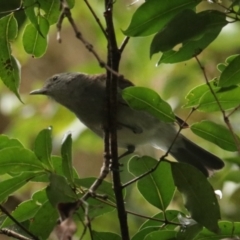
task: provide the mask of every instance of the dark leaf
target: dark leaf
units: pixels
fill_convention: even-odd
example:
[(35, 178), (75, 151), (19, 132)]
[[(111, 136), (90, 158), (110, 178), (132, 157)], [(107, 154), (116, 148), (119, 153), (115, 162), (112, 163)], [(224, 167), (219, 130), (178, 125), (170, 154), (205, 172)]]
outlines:
[(198, 170), (194, 167), (188, 164), (180, 163), (171, 163), (173, 177), (175, 184), (180, 192), (183, 194), (185, 202), (185, 206), (191, 214), (191, 217), (195, 220), (200, 224), (204, 226), (210, 230), (214, 232), (218, 232), (218, 221), (220, 218), (220, 211), (218, 202), (216, 196), (212, 187), (204, 175)]

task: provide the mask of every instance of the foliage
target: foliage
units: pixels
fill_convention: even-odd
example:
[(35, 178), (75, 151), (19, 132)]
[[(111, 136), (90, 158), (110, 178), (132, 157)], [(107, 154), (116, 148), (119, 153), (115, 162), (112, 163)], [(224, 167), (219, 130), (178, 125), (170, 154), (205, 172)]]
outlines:
[[(119, 205), (110, 183), (100, 174), (99, 178), (80, 178), (73, 165), (72, 140), (71, 134), (66, 134), (61, 145), (61, 156), (53, 155), (52, 127), (48, 127), (40, 131), (36, 137), (32, 150), (26, 147), (18, 140), (7, 135), (0, 135), (0, 173), (3, 177), (0, 183), (0, 199), (3, 204), (14, 192), (18, 192), (20, 188), (31, 183), (43, 185), (9, 214), (1, 207), (3, 213), (1, 217), (1, 233), (5, 234), (7, 228), (14, 237), (24, 240), (23, 236), (33, 239), (47, 239), (55, 227), (60, 239), (67, 233), (71, 237), (82, 225), (82, 232), (76, 234), (87, 240), (86, 232), (87, 228), (91, 239), (129, 239), (129, 236), (122, 236), (104, 229), (97, 231), (92, 229), (95, 219), (110, 215)], [(224, 122), (205, 120), (193, 123), (190, 128), (193, 133), (227, 151), (240, 153), (240, 141), (231, 119), (237, 114), (240, 104), (240, 55), (233, 52), (225, 56), (225, 61), (216, 65), (220, 75), (209, 79), (205, 68), (199, 58), (200, 54), (208, 51), (208, 46), (214, 42), (224, 27), (237, 24), (240, 16), (240, 5), (238, 0), (220, 2), (212, 1), (203, 8), (198, 6), (205, 1), (197, 0), (163, 1), (149, 0), (142, 3), (128, 20), (129, 26), (123, 31), (126, 46), (129, 38), (152, 36), (151, 42), (148, 46), (149, 56), (162, 53), (156, 64), (175, 63), (195, 59), (205, 83), (193, 87), (187, 95), (184, 107), (192, 109), (190, 115), (197, 111), (201, 113), (220, 113)], [(153, 206), (155, 211), (154, 216), (149, 215), (140, 216), (136, 211), (126, 210), (127, 214), (146, 219), (138, 228), (131, 239), (135, 240), (142, 239), (148, 240), (159, 239), (215, 239), (240, 237), (240, 226), (239, 219), (227, 219), (221, 220), (219, 203), (212, 186), (202, 173), (190, 165), (169, 161), (164, 155), (159, 161), (149, 156), (131, 156), (126, 170), (135, 178), (121, 186), (125, 201), (129, 196), (129, 192), (124, 189), (131, 189), (135, 183), (141, 197), (145, 199), (146, 207)], [(62, 19), (67, 17), (74, 30), (77, 37), (97, 59), (100, 65), (109, 70), (107, 65), (98, 55), (91, 44), (78, 31), (71, 13), (76, 8), (74, 0), (55, 0), (23, 0), (19, 8), (4, 13), (0, 20), (0, 77), (3, 83), (22, 101), (19, 93), (21, 70), (20, 64), (13, 50), (22, 30), (21, 44), (25, 52), (35, 58), (43, 57), (47, 50), (50, 25), (58, 25), (58, 40), (61, 40)], [(128, 87), (121, 94), (131, 108), (145, 111), (166, 122), (174, 122), (173, 108), (154, 91), (144, 87)], [(239, 170), (239, 156), (231, 155), (225, 160), (230, 164), (226, 168), (230, 169), (222, 178), (221, 187), (227, 180), (239, 184), (240, 179), (237, 171), (231, 171), (231, 166)], [(185, 209), (178, 201), (178, 210), (173, 209), (180, 192), (183, 197)], [(24, 11), (26, 22), (21, 21), (14, 16), (20, 11)], [(101, 23), (94, 11), (91, 7), (95, 21), (101, 27)], [(133, 209), (142, 207), (134, 199)], [(230, 46), (226, 43), (221, 47), (226, 49)], [(122, 221), (115, 216), (114, 222)], [(106, 34), (104, 26), (101, 33)], [(182, 123), (181, 130), (187, 125)], [(122, 44), (122, 51), (126, 50)], [(89, 6), (88, 0), (84, 2)], [(15, 233), (22, 235), (16, 237)]]

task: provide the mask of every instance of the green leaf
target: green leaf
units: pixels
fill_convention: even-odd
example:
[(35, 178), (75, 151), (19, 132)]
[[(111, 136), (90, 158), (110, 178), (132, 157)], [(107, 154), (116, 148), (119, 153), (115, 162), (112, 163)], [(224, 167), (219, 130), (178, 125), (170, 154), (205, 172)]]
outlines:
[(23, 148), (15, 147), (11, 147), (3, 149), (0, 152), (0, 174), (4, 174), (9, 172), (20, 173), (30, 171), (34, 172), (39, 171), (43, 171), (44, 169), (42, 165), (36, 157), (34, 153), (31, 151)]
[[(146, 236), (151, 233), (155, 231), (158, 231), (159, 230), (159, 226), (156, 226), (155, 227), (151, 226), (149, 227), (147, 227), (138, 231), (131, 239), (132, 240), (140, 240), (145, 239)], [(157, 222), (158, 224), (158, 225), (161, 223)]]
[(220, 104), (223, 110), (228, 110), (232, 109), (240, 104), (240, 87), (236, 87), (232, 86), (232, 87), (225, 88), (218, 90), (220, 88), (216, 88), (215, 93), (216, 96), (218, 100), (218, 102), (216, 101), (214, 96), (211, 91), (206, 92), (202, 97), (199, 102), (199, 106), (198, 109), (199, 111), (210, 112), (220, 111), (219, 104)]
[(229, 64), (223, 71), (219, 79), (219, 86), (222, 87), (227, 87), (235, 85), (240, 83), (240, 55), (239, 55), (236, 57), (235, 55), (233, 60), (231, 59)]
[(39, 3), (42, 10), (43, 9), (45, 12), (44, 16), (48, 21), (50, 25), (51, 25), (55, 24), (58, 20), (60, 13), (61, 13), (60, 8), (60, 4), (59, 0), (38, 0)]
[(177, 238), (175, 238), (176, 236), (176, 231), (172, 231), (164, 230), (165, 231), (158, 230), (160, 231), (156, 231), (149, 234), (143, 239), (146, 240), (154, 240), (158, 239), (165, 240), (173, 240)]
[(78, 198), (74, 191), (69, 185), (66, 179), (62, 176), (54, 174), (50, 174), (50, 178), (49, 176), (50, 181), (50, 185), (47, 187), (46, 192), (49, 200), (54, 207), (60, 203), (73, 202), (77, 200)]
[(229, 181), (231, 181), (235, 183), (240, 183), (240, 175), (238, 170), (233, 171), (233, 170), (229, 172), (224, 176), (224, 182)]
[[(47, 201), (46, 193), (45, 189), (43, 189), (39, 191), (34, 193), (31, 200), (28, 200), (21, 203), (18, 206), (11, 214), (19, 223), (32, 219), (38, 211), (42, 204)], [(14, 224), (12, 220), (8, 217), (7, 217), (1, 226), (1, 228), (7, 227)]]
[[(234, 138), (231, 132), (224, 126), (215, 123), (210, 121), (205, 120), (194, 124), (190, 127), (193, 132), (204, 139), (209, 141), (215, 144), (221, 148), (224, 149), (228, 151), (237, 151), (236, 142), (235, 144)], [(240, 142), (240, 140), (236, 134), (235, 137), (237, 138)]]
[(50, 202), (47, 201), (42, 204), (41, 205), (34, 217), (31, 221), (29, 227), (29, 231), (36, 236), (41, 239), (47, 239), (53, 229), (56, 225), (58, 217), (58, 213), (55, 207), (54, 209), (50, 203)]
[(225, 161), (230, 163), (234, 163), (235, 164), (240, 165), (240, 156), (235, 156), (237, 157), (232, 157), (224, 158)]
[(12, 139), (5, 135), (0, 135), (0, 150), (5, 149), (3, 148), (14, 147), (24, 148), (21, 142), (16, 139)]
[(226, 58), (225, 62), (226, 64), (230, 64), (235, 58), (239, 57), (239, 54), (235, 54), (233, 55), (232, 55)]
[(127, 30), (123, 31), (125, 35), (132, 36), (146, 36), (154, 33), (161, 30), (169, 21), (173, 17), (180, 12), (185, 9), (193, 9), (197, 4), (201, 2), (200, 0), (188, 0), (168, 1), (164, 1), (159, 4), (159, 0), (152, 0), (150, 1), (145, 1), (136, 11), (133, 16), (130, 24)]
[(148, 88), (140, 87), (127, 87), (129, 88), (125, 88), (122, 92), (122, 96), (126, 102), (127, 102), (130, 107), (136, 110), (140, 110), (148, 112), (148, 113), (157, 118), (161, 121), (168, 122), (174, 122), (175, 120), (175, 116), (169, 104), (161, 99), (161, 97), (154, 91)]
[(201, 14), (196, 14), (193, 10), (185, 9), (176, 15), (162, 30), (155, 35), (152, 41), (150, 49), (150, 57), (155, 53), (168, 51), (175, 47), (177, 44), (182, 43), (193, 38), (202, 34), (206, 27), (208, 23), (208, 18), (204, 17), (204, 19)]
[(196, 238), (193, 239), (195, 240), (211, 240), (230, 239), (234, 239), (237, 237), (235, 236), (240, 236), (240, 222), (236, 222), (220, 221), (218, 224), (219, 228), (219, 232), (216, 234), (204, 228)]
[(62, 146), (61, 148), (62, 164), (63, 172), (65, 176), (70, 183), (73, 183), (73, 174), (72, 157), (72, 141), (71, 134), (67, 134), (63, 140)]
[[(187, 102), (183, 107), (186, 108), (198, 107), (200, 99), (201, 99), (203, 95), (207, 92), (209, 92), (209, 86), (206, 84), (202, 84), (200, 85), (195, 87), (191, 90), (190, 91), (185, 98), (186, 98)], [(218, 89), (220, 88), (216, 88), (216, 84), (214, 80), (209, 82), (210, 86), (214, 89)]]
[[(164, 210), (167, 208), (173, 196), (175, 189), (174, 183), (172, 177), (170, 169), (170, 165), (167, 161), (162, 161), (159, 165), (157, 169), (143, 178), (137, 181), (137, 186), (140, 192), (147, 201), (159, 209)], [(156, 165), (157, 161), (151, 157), (145, 156), (141, 157), (135, 156), (130, 159), (129, 164), (129, 171), (136, 177), (152, 169)]]
[(49, 30), (49, 24), (47, 20), (44, 17), (40, 16), (38, 18), (40, 29), (41, 32), (38, 31), (32, 23), (28, 24), (25, 29), (23, 35), (23, 44), (24, 48), (27, 53), (32, 55), (35, 57), (40, 57), (46, 52), (47, 46), (47, 34)]
[(198, 170), (194, 167), (188, 164), (180, 163), (171, 163), (173, 177), (175, 184), (180, 192), (183, 194), (186, 207), (191, 214), (192, 218), (210, 230), (214, 232), (218, 232), (218, 221), (220, 218), (220, 211), (218, 203), (216, 196), (212, 187), (204, 175)]
[(225, 66), (227, 65), (223, 63), (220, 63), (217, 65), (217, 69), (221, 72), (223, 72), (227, 66)]
[(32, 24), (37, 28), (38, 28), (38, 17), (40, 10), (40, 5), (34, 0), (24, 0), (23, 3), (24, 10), (26, 15)]
[(13, 91), (20, 101), (21, 101), (21, 99), (18, 90), (20, 82), (20, 67), (17, 61), (11, 54), (11, 49), (10, 42), (14, 41), (17, 36), (18, 30), (17, 22), (13, 14), (10, 14), (0, 19), (0, 50), (1, 48), (0, 55), (0, 77), (4, 84), (12, 91)]
[(92, 231), (93, 239), (104, 240), (108, 240), (106, 239), (113, 240), (120, 240), (122, 239), (118, 234), (110, 232), (100, 232)]
[(51, 157), (52, 145), (52, 138), (51, 140), (52, 129), (50, 126), (49, 128), (42, 130), (38, 135), (35, 140), (34, 148), (34, 152), (37, 157), (49, 170), (52, 169)]
[[(60, 175), (64, 177), (66, 175), (63, 172), (62, 162), (62, 158), (58, 156), (51, 156), (51, 161), (53, 168), (53, 172), (58, 175)], [(33, 181), (38, 182), (47, 182), (48, 184), (49, 180), (49, 177), (47, 176), (39, 176), (41, 177), (37, 177), (33, 179)], [(76, 170), (74, 168), (73, 170), (73, 174), (75, 178), (78, 178), (78, 174)]]
[[(11, 194), (23, 186), (28, 182), (34, 177), (37, 175), (35, 174), (37, 173), (29, 172), (27, 173), (23, 173), (20, 175), (14, 177), (10, 179), (5, 180), (0, 182), (0, 190), (1, 188), (0, 197), (0, 202), (2, 202), (4, 200)], [(45, 174), (44, 172), (42, 173), (38, 173), (36, 174)]]
[(211, 11), (205, 11), (198, 13), (198, 15), (199, 19), (203, 19), (207, 22), (206, 26), (201, 33), (200, 30), (195, 38), (187, 40), (182, 42), (182, 47), (181, 47), (177, 50), (173, 50), (165, 51), (161, 57), (158, 63), (158, 64), (163, 63), (174, 63), (188, 60), (195, 56), (199, 54), (218, 36), (221, 31), (222, 28), (228, 23), (225, 18), (226, 18), (226, 14), (216, 11)]

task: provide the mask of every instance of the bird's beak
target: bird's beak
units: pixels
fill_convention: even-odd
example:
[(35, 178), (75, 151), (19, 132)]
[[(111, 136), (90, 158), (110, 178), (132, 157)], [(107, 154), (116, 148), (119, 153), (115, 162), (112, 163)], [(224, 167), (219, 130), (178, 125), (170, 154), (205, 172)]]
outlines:
[(39, 89), (31, 91), (30, 94), (31, 95), (46, 95), (47, 93), (46, 89), (42, 88), (44, 89)]

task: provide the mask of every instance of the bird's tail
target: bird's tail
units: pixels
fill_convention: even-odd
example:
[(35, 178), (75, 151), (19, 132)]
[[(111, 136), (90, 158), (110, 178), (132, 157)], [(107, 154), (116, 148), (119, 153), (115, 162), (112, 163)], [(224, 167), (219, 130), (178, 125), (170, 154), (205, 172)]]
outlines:
[(190, 164), (194, 166), (204, 173), (207, 176), (211, 175), (211, 174), (214, 170), (218, 170), (224, 167), (224, 164), (222, 160), (216, 156), (202, 148), (197, 145), (186, 138), (182, 135), (180, 135), (178, 141), (177, 139), (177, 143), (180, 139), (181, 144), (175, 144), (170, 152), (170, 153), (177, 161)]

